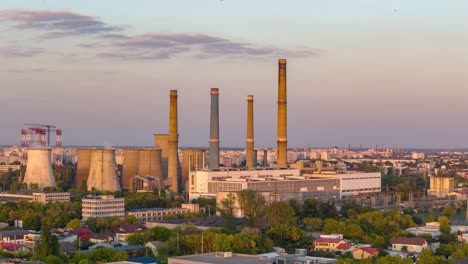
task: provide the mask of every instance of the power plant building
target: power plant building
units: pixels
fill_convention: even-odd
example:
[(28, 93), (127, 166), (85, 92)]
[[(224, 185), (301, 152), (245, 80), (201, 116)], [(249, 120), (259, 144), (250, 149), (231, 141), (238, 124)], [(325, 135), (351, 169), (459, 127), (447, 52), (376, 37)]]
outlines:
[(189, 176), (189, 172), (191, 171), (195, 171), (202, 170), (205, 168), (206, 156), (206, 150), (196, 149), (183, 149), (182, 152), (182, 160), (181, 177), (182, 185), (183, 189), (187, 189), (187, 183)]
[(51, 148), (29, 148), (27, 154), (28, 152), (28, 159), (25, 176), (23, 182), (30, 188), (32, 184), (37, 184), (38, 189), (42, 189), (46, 187), (56, 187), (55, 179), (53, 174), (51, 162)]
[(124, 149), (123, 154), (122, 179), (122, 183), (123, 189), (131, 189), (132, 180), (136, 175), (141, 176), (153, 176), (159, 179), (157, 180), (163, 182), (162, 174), (163, 176), (161, 165), (161, 150), (157, 149)]
[(448, 196), (449, 193), (453, 192), (455, 185), (455, 180), (454, 178), (446, 177), (430, 177), (430, 188), (428, 191), (428, 195), (435, 196), (441, 198)]
[(189, 196), (191, 200), (200, 197), (216, 197), (217, 192), (236, 192), (244, 190), (251, 190), (261, 192), (269, 192), (277, 199), (292, 198), (301, 199), (314, 198), (327, 200), (332, 199), (339, 199), (349, 196), (365, 193), (375, 193), (381, 191), (381, 173), (365, 173), (353, 172), (327, 175), (319, 174), (300, 176), (300, 171), (296, 169), (290, 169), (286, 170), (261, 170), (213, 171), (196, 171), (190, 173)]
[(101, 191), (108, 191), (113, 192), (121, 190), (119, 182), (117, 175), (115, 159), (115, 149), (93, 149), (91, 153), (91, 161), (90, 170), (88, 178), (87, 187), (88, 191), (96, 190)]
[(77, 149), (77, 167), (75, 181), (75, 186), (78, 188), (82, 187), (83, 183), (86, 183), (88, 178), (90, 169), (91, 161), (91, 153), (92, 149)]

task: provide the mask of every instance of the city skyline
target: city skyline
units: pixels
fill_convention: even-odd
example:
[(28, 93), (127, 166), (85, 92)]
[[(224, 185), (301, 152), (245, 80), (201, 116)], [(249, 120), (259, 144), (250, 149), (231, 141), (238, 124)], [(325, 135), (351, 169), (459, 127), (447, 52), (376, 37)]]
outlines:
[(2, 91), (0, 103), (3, 109), (1, 144), (20, 144), (20, 130), (24, 123), (51, 123), (64, 130), (64, 145), (107, 145), (152, 146), (154, 133), (168, 133), (169, 90), (178, 90), (179, 104), (179, 146), (208, 147), (209, 132), (210, 88), (219, 87), (220, 147), (245, 147), (246, 129), (247, 95), (255, 95), (255, 147), (273, 147), (276, 143), (277, 58), (288, 59), (288, 146), (373, 146), (416, 148), (467, 148), (465, 132), (468, 127), (463, 121), (468, 112), (464, 99), (468, 96), (464, 71), (468, 65), (468, 55), (463, 52), (468, 42), (464, 12), (468, 3), (456, 1), (450, 6), (438, 1), (395, 1), (384, 3), (369, 1), (338, 2), (298, 1), (290, 4), (277, 1), (210, 1), (195, 3), (180, 1), (142, 1), (137, 5), (122, 1), (18, 1), (4, 0), (0, 5), (0, 44)]

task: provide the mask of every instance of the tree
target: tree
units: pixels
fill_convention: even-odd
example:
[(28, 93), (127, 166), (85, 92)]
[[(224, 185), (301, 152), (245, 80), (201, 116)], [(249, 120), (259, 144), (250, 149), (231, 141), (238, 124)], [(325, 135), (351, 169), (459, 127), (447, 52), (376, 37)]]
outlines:
[(283, 224), (295, 224), (295, 213), (293, 209), (288, 203), (284, 202), (273, 202), (268, 206), (266, 210), (267, 222), (268, 227), (273, 228), (278, 225)]
[(374, 239), (372, 243), (372, 247), (379, 248), (377, 249), (381, 250), (385, 249), (386, 245), (386, 242), (384, 237), (377, 235)]
[(364, 234), (364, 232), (360, 226), (356, 224), (348, 224), (346, 226), (344, 234), (345, 236), (346, 237), (351, 239), (360, 240)]
[(304, 200), (303, 207), (304, 217), (319, 217), (320, 215), (319, 206), (319, 202), (315, 199), (311, 198)]
[(456, 260), (461, 260), (465, 259), (465, 255), (462, 249), (458, 249), (452, 253), (451, 257)]
[(321, 230), (323, 225), (323, 221), (319, 218), (304, 218), (303, 221), (304, 225), (305, 225), (312, 229), (313, 230), (317, 231)]
[(49, 255), (58, 255), (59, 253), (59, 244), (58, 239), (56, 236), (52, 235), (51, 228), (52, 230), (52, 223), (51, 219), (47, 218), (43, 218), (40, 239), (41, 237), (40, 241), (36, 242), (35, 249), (35, 254), (38, 259), (43, 259), (47, 257)]
[(222, 199), (218, 205), (218, 206), (217, 210), (221, 213), (220, 214), (223, 219), (223, 224), (225, 229), (230, 233), (234, 233), (236, 230), (236, 221), (235, 217), (236, 201), (237, 199), (235, 194), (231, 193), (229, 193), (226, 198)]
[(262, 194), (251, 190), (243, 190), (238, 193), (238, 198), (240, 207), (244, 214), (246, 218), (246, 223), (248, 227), (255, 228), (261, 228), (263, 223), (263, 219), (265, 215), (266, 201)]
[(68, 228), (76, 229), (79, 228), (83, 226), (80, 220), (78, 219), (72, 219), (74, 220), (69, 221), (66, 226)]
[(444, 208), (443, 211), (443, 216), (447, 217), (448, 219), (455, 214), (455, 210), (453, 208), (447, 207), (448, 208)]

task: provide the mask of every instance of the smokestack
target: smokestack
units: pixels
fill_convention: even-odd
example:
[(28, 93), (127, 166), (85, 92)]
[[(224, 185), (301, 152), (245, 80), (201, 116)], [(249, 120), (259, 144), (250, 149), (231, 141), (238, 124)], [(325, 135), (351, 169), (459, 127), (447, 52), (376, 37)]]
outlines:
[(39, 189), (43, 189), (45, 187), (56, 187), (55, 179), (54, 178), (51, 163), (51, 148), (38, 148), (36, 149), (30, 148), (27, 153), (28, 153), (28, 158), (26, 171), (23, 183), (26, 183), (29, 189), (31, 184), (37, 184)]
[(277, 140), (277, 168), (287, 168), (287, 104), (286, 75), (286, 59), (279, 59), (278, 64), (279, 69), (278, 76), (278, 110), (277, 131), (278, 135)]
[(219, 106), (218, 102), (219, 92), (218, 88), (212, 88), (210, 93), (211, 95), (211, 110), (210, 123), (209, 158), (209, 169), (214, 170), (219, 168)]
[(246, 167), (250, 169), (257, 167), (256, 166), (256, 165), (254, 157), (254, 132), (253, 111), (253, 95), (248, 95), (247, 100), (248, 104), (247, 111), (247, 129), (246, 150)]
[(263, 167), (267, 167), (268, 165), (268, 153), (267, 149), (264, 149), (263, 152), (263, 158), (262, 165)]
[(116, 172), (115, 153), (115, 149), (93, 149), (91, 152), (91, 161), (90, 170), (88, 178), (88, 183), (87, 187), (88, 191), (93, 191), (93, 189), (100, 191), (108, 191), (113, 192), (121, 190), (117, 176)]
[(178, 167), (178, 133), (177, 100), (177, 90), (170, 90), (170, 100), (169, 123), (169, 127), (168, 150), (168, 178), (170, 181), (170, 185), (169, 190), (178, 194), (179, 190)]

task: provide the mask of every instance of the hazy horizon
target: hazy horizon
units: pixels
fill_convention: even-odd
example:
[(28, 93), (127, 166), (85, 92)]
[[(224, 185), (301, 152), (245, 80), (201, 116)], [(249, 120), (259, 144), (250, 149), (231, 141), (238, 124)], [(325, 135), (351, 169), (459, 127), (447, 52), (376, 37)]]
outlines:
[(468, 85), (465, 75), (468, 64), (468, 21), (466, 17), (468, 2), (459, 0), (449, 2), (427, 0), (379, 2), (370, 0), (342, 1), (249, 1), (245, 0), (203, 1), (163, 1), (141, 0), (138, 4), (121, 0), (45, 0), (41, 1), (3, 0), (0, 4), (0, 77), (2, 81), (0, 103), (3, 110), (0, 144), (20, 145), (20, 131), (24, 123), (42, 123), (55, 125), (63, 130), (63, 145), (152, 146), (154, 133), (168, 133), (169, 90), (178, 89), (179, 146), (208, 147), (210, 87), (220, 88), (220, 147), (241, 147), (245, 146), (247, 95), (254, 95), (255, 132), (255, 147), (274, 147), (276, 142), (277, 59), (286, 57), (288, 76), (288, 146), (360, 146), (398, 148), (454, 149), (467, 147), (468, 113)]

